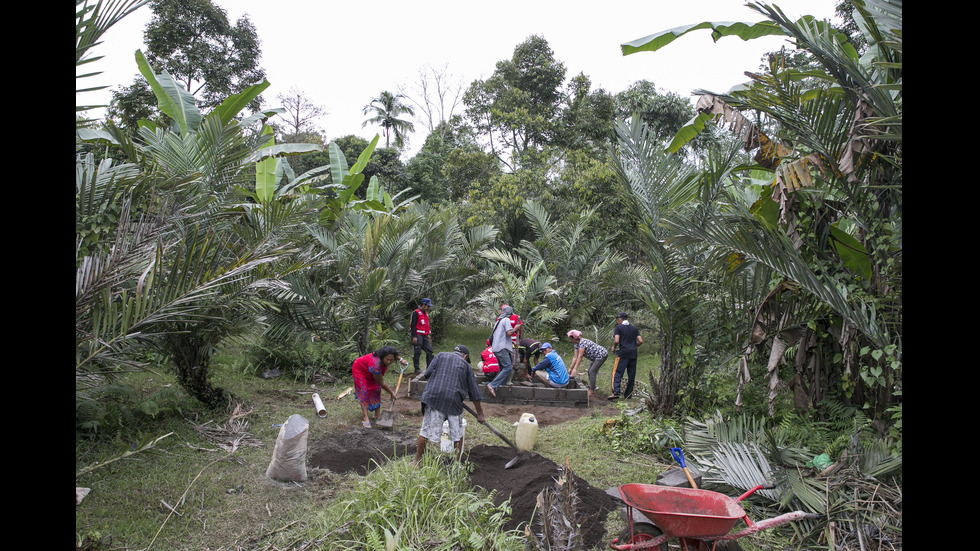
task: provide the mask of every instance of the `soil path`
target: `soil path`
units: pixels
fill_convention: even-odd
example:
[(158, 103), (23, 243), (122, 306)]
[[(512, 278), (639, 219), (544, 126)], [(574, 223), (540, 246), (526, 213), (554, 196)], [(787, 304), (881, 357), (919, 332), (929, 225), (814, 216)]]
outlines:
[[(382, 464), (393, 456), (414, 456), (421, 419), (420, 402), (402, 395), (401, 391), (393, 409), (399, 414), (393, 431), (345, 427), (310, 445), (309, 466), (325, 468), (337, 473), (355, 472), (364, 475), (377, 464)], [(512, 517), (505, 528), (514, 529), (530, 520), (535, 507), (537, 494), (543, 489), (552, 485), (558, 475), (558, 464), (535, 453), (523, 454), (520, 462), (514, 468), (504, 471), (504, 465), (515, 456), (510, 447), (478, 445), (467, 449), (467, 460), (475, 464), (470, 478), (472, 485), (495, 491), (495, 503), (511, 498)], [(619, 411), (601, 399), (594, 408), (568, 408), (481, 403), (486, 416), (516, 422), (524, 412), (534, 414), (540, 428), (554, 425), (589, 414), (597, 407), (605, 414), (615, 416)], [(582, 531), (587, 549), (601, 544), (605, 536), (604, 521), (608, 512), (616, 507), (615, 501), (602, 491), (575, 476), (576, 486), (580, 500), (579, 514), (583, 517)], [(468, 419), (468, 424), (474, 425), (476, 420)], [(430, 452), (438, 449), (430, 443)]]

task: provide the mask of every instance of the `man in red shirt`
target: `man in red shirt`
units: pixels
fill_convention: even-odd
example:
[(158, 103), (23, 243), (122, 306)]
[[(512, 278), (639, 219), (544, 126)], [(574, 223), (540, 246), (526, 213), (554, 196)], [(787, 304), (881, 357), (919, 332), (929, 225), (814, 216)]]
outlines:
[(411, 341), (413, 348), (413, 361), (414, 373), (420, 373), (419, 364), (421, 353), (424, 349), (426, 356), (426, 363), (427, 367), (432, 361), (433, 357), (433, 350), (430, 338), (431, 330), (428, 316), (428, 312), (432, 305), (432, 301), (428, 298), (422, 298), (420, 305), (412, 314), (409, 326), (411, 333)]

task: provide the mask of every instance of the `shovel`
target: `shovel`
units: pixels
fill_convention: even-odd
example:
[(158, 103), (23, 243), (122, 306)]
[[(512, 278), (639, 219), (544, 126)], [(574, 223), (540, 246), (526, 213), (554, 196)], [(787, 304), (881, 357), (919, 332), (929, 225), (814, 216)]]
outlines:
[[(521, 450), (506, 437), (486, 421), (484, 419), (481, 423), (501, 439), (517, 453), (516, 456), (505, 464), (504, 468), (509, 469), (517, 464), (522, 457), (522, 455), (526, 453)], [(464, 403), (461, 403), (463, 408), (479, 420), (479, 418), (475, 412), (468, 406)]]
[(674, 458), (678, 462), (686, 476), (689, 482), (690, 486), (694, 489), (699, 489), (692, 477), (686, 465), (683, 454), (682, 450), (679, 448), (670, 448), (670, 452)]
[[(393, 397), (389, 406), (389, 409), (382, 411), (380, 417), (375, 423), (376, 426), (382, 429), (392, 429), (397, 414), (391, 408), (395, 401)], [(397, 395), (404, 372), (404, 364), (401, 369), (395, 391), (395, 395)]]

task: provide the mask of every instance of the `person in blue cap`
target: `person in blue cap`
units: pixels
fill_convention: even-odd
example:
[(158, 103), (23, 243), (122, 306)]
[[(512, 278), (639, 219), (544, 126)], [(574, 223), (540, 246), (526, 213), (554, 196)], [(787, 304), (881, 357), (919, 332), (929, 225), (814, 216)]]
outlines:
[(569, 382), (569, 377), (567, 369), (563, 360), (553, 348), (551, 344), (547, 342), (541, 345), (541, 350), (545, 355), (544, 359), (532, 368), (532, 372), (537, 379), (549, 386), (556, 388), (565, 388)]
[(426, 363), (427, 367), (433, 361), (433, 349), (430, 338), (431, 330), (428, 313), (433, 303), (429, 298), (424, 298), (420, 301), (420, 305), (412, 314), (409, 326), (411, 333), (411, 341), (413, 348), (413, 365), (415, 374), (420, 373), (419, 362), (422, 351), (425, 351), (426, 357)]

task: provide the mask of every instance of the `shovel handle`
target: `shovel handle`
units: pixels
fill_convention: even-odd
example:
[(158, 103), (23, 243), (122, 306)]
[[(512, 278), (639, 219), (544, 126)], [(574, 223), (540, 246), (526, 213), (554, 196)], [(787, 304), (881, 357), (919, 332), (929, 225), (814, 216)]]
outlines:
[[(517, 452), (521, 451), (510, 440), (491, 425), (485, 420), (480, 423), (485, 426)], [(471, 414), (479, 420), (479, 418), (473, 409), (472, 409), (464, 403), (461, 403), (462, 407)]]
[(403, 372), (401, 373), (400, 374), (396, 385), (395, 394), (397, 395), (400, 385), (402, 381), (403, 376)]
[(684, 457), (681, 448), (673, 448), (668, 448), (672, 456), (678, 463), (682, 468), (686, 468)]
[(691, 488), (696, 489), (698, 488), (685, 463), (682, 450), (679, 448), (670, 448), (670, 452), (673, 457), (679, 464), (682, 468), (686, 477), (688, 480)]

